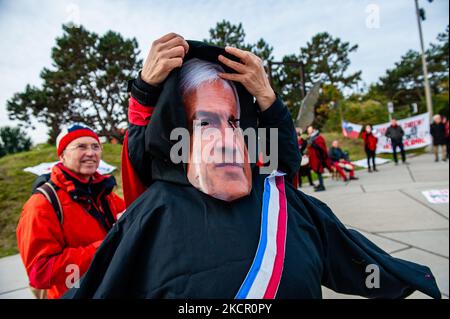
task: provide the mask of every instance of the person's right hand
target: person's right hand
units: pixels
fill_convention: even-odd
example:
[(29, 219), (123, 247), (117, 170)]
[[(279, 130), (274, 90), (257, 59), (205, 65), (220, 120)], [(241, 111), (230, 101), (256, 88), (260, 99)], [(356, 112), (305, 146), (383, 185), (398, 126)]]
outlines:
[(153, 42), (141, 72), (141, 79), (151, 85), (156, 86), (163, 82), (169, 74), (174, 68), (181, 67), (185, 55), (189, 49), (188, 43), (184, 39), (182, 36), (174, 33), (169, 33), (158, 39)]

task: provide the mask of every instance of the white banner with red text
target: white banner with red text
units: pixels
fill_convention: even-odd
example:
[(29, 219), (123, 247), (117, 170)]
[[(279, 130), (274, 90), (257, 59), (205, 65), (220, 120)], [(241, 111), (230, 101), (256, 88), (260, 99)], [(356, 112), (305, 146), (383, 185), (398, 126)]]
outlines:
[[(396, 121), (403, 129), (404, 133), (403, 142), (405, 150), (408, 150), (420, 148), (430, 145), (432, 141), (431, 136), (429, 131), (430, 127), (429, 113), (426, 113)], [(378, 139), (378, 141), (376, 153), (393, 153), (390, 140), (385, 135), (387, 129), (390, 125), (390, 123), (384, 123), (373, 126), (373, 133)], [(355, 132), (362, 129), (362, 125), (346, 122), (342, 123), (344, 137), (345, 136), (352, 138), (356, 138), (360, 135)]]

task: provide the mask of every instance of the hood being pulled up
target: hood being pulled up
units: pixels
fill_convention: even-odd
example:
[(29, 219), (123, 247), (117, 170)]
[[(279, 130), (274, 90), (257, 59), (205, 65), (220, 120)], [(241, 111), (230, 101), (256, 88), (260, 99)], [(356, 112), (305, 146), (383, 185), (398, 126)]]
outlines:
[[(176, 128), (183, 128), (188, 129), (186, 114), (183, 104), (181, 93), (179, 89), (179, 77), (180, 69), (178, 68), (172, 71), (162, 85), (162, 90), (150, 122), (146, 128), (145, 139), (146, 152), (152, 156), (152, 179), (167, 181), (185, 185), (190, 185), (186, 175), (186, 164), (182, 163), (174, 164), (170, 158), (170, 153), (171, 149), (179, 140), (170, 140), (170, 133)], [(236, 58), (226, 53), (224, 49), (219, 47), (208, 45), (204, 43), (196, 41), (188, 41), (189, 47), (189, 53), (185, 56), (184, 63), (190, 59), (196, 58), (220, 64), (224, 68), (226, 72), (234, 72), (223, 64), (218, 61), (218, 56), (223, 55), (231, 59), (236, 60)], [(238, 93), (240, 106), (240, 127), (244, 130), (250, 127), (257, 129), (257, 108), (253, 101), (253, 97), (240, 83), (234, 82)]]

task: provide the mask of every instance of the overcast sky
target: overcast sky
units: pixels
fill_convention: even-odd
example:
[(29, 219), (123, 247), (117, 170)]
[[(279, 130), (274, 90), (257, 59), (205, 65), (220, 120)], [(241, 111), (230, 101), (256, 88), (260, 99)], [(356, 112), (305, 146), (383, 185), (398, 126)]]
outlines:
[[(389, 68), (409, 49), (419, 50), (419, 40), (413, 0), (381, 0), (377, 1), (353, 0), (197, 0), (144, 1), (94, 0), (0, 0), (0, 126), (13, 125), (6, 113), (6, 101), (16, 92), (22, 91), (27, 84), (41, 85), (39, 74), (43, 67), (51, 65), (50, 53), (56, 37), (62, 34), (61, 24), (70, 21), (81, 23), (89, 30), (102, 34), (109, 30), (118, 31), (126, 37), (137, 37), (142, 57), (146, 54), (152, 41), (164, 34), (172, 31), (183, 35), (186, 39), (201, 40), (209, 36), (208, 30), (223, 19), (236, 23), (242, 22), (247, 36), (245, 41), (253, 43), (262, 37), (274, 47), (274, 57), (279, 60), (284, 54), (299, 53), (299, 47), (304, 46), (316, 33), (325, 31), (350, 43), (359, 45), (357, 52), (352, 54), (350, 71), (361, 70), (364, 83), (373, 83)], [(432, 3), (419, 0), (426, 11), (427, 19), (422, 25), (426, 45), (434, 41), (438, 33), (443, 32), (448, 24), (449, 0), (436, 0)], [(38, 125), (35, 132), (27, 131), (36, 144), (47, 139), (45, 126)]]

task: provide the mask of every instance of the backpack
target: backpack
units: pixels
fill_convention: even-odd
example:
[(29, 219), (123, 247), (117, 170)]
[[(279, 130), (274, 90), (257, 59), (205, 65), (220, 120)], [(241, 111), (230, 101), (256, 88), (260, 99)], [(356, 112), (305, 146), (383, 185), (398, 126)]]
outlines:
[(62, 226), (63, 220), (63, 213), (61, 204), (57, 195), (57, 193), (58, 187), (50, 180), (40, 186), (36, 188), (36, 189), (34, 193), (42, 193), (51, 204), (60, 223)]
[[(57, 194), (58, 187), (50, 180), (50, 174), (46, 174), (39, 177), (36, 181), (33, 186), (33, 194), (42, 193), (51, 204), (57, 217), (60, 224), (62, 225), (63, 221), (63, 212), (61, 204)], [(38, 289), (30, 286), (30, 290), (37, 299), (47, 299), (47, 289)]]

